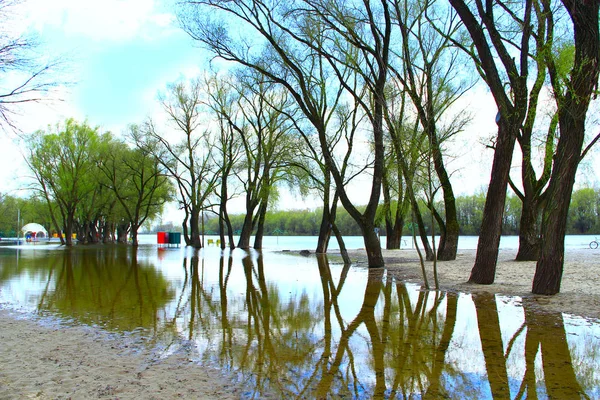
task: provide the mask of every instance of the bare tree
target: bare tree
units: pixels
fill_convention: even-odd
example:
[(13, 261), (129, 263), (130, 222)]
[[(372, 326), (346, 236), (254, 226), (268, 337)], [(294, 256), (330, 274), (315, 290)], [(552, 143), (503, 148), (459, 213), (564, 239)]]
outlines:
[[(44, 60), (48, 57), (41, 56), (37, 50), (40, 46), (39, 42), (33, 37), (16, 33), (4, 22), (0, 28), (0, 74), (2, 74), (2, 82), (0, 86), (0, 126), (4, 129), (19, 130), (16, 125), (15, 116), (19, 114), (19, 106), (28, 103), (36, 103), (49, 99), (48, 94), (59, 85), (54, 74), (60, 65), (60, 60), (52, 59)], [(7, 21), (13, 18), (16, 9), (22, 2), (18, 0), (0, 0), (0, 20)]]
[[(185, 241), (187, 245), (198, 248), (202, 247), (200, 224), (201, 212), (205, 209), (210, 208), (209, 200), (218, 181), (217, 167), (213, 165), (211, 155), (212, 145), (210, 136), (208, 131), (201, 128), (200, 111), (200, 97), (202, 93), (202, 88), (200, 80), (192, 80), (188, 86), (182, 83), (170, 85), (168, 94), (160, 98), (161, 104), (176, 134), (182, 136), (181, 140), (174, 142), (169, 140), (168, 135), (165, 128), (159, 129), (153, 121), (148, 121), (143, 128), (146, 134), (143, 140), (138, 142), (138, 146), (149, 150), (156, 149), (153, 154), (158, 159), (175, 182), (179, 192), (179, 199), (180, 207), (185, 211), (185, 217), (182, 224)], [(146, 139), (150, 145), (144, 143)]]
[[(552, 174), (549, 183), (547, 199), (542, 218), (541, 254), (537, 264), (532, 289), (534, 294), (555, 294), (559, 292), (562, 277), (564, 257), (564, 241), (568, 210), (578, 165), (587, 150), (583, 150), (586, 117), (591, 99), (598, 84), (600, 69), (600, 28), (599, 15), (600, 3), (596, 1), (562, 0), (573, 25), (573, 39), (575, 47), (575, 53), (573, 65), (568, 81), (564, 83), (560, 82), (556, 67), (549, 55), (548, 58), (549, 72), (557, 105), (560, 133)], [(545, 15), (551, 18), (550, 1), (543, 0)], [(553, 23), (552, 18), (547, 23)]]
[[(210, 1), (186, 1), (180, 13), (180, 18), (183, 28), (195, 39), (201, 42), (218, 56), (252, 68), (286, 88), (295, 100), (302, 111), (314, 126), (318, 135), (322, 153), (335, 183), (341, 202), (362, 229), (370, 266), (384, 266), (378, 235), (374, 230), (374, 220), (380, 196), (383, 167), (383, 127), (384, 89), (387, 76), (391, 25), (386, 1), (376, 5), (364, 1), (360, 10), (342, 4), (325, 1), (304, 1), (289, 3), (254, 1), (226, 2)], [(317, 67), (327, 65), (337, 84), (357, 100), (370, 121), (374, 154), (372, 168), (372, 184), (368, 203), (364, 212), (359, 211), (344, 188), (345, 183), (331, 150), (326, 128), (320, 115), (328, 109), (328, 103), (315, 101), (312, 76), (314, 70), (309, 66)], [(231, 37), (229, 27), (223, 22), (207, 15), (215, 15), (207, 10), (222, 11), (229, 17), (244, 23), (245, 34), (238, 40)], [(368, 96), (362, 96), (362, 87), (358, 89), (361, 95), (354, 90), (355, 86), (345, 80), (349, 68), (360, 74), (359, 82), (369, 90)], [(325, 63), (319, 64), (302, 64), (311, 54), (322, 57)], [(254, 44), (247, 34), (248, 28), (259, 34)], [(379, 19), (380, 14), (385, 16), (384, 20)]]
[[(494, 282), (506, 195), (515, 142), (520, 133), (527, 115), (529, 94), (528, 81), (531, 70), (531, 55), (533, 35), (533, 0), (526, 0), (523, 5), (502, 1), (492, 2), (477, 0), (468, 3), (463, 0), (449, 0), (452, 6), (460, 17), (473, 42), (473, 46), (469, 46), (453, 38), (453, 42), (471, 56), (479, 73), (488, 85), (499, 110), (497, 120), (498, 132), (495, 144), (494, 157), (475, 262), (470, 278), (471, 283), (490, 284)], [(512, 16), (520, 13), (523, 22), (519, 29), (513, 29), (515, 24)], [(512, 56), (515, 47), (518, 51), (518, 57)]]

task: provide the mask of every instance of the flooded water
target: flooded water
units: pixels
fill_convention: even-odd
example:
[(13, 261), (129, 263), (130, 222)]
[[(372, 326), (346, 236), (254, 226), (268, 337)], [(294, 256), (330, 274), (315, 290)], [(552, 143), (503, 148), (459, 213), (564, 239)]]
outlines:
[(600, 397), (600, 323), (558, 313), (539, 313), (530, 300), (481, 294), (474, 295), (423, 291), (418, 285), (405, 283), (385, 271), (345, 266), (320, 258), (273, 252), (224, 251), (212, 246), (199, 251), (181, 248), (161, 249), (153, 245), (142, 245), (137, 252), (127, 247), (79, 247), (68, 249), (47, 245), (22, 248), (0, 248), (0, 305), (65, 323), (88, 325), (130, 338), (139, 337), (144, 345), (153, 347), (161, 357), (185, 351), (196, 363), (222, 369), (244, 384), (246, 398), (380, 398), (475, 398), (480, 399), (549, 398), (564, 399)]

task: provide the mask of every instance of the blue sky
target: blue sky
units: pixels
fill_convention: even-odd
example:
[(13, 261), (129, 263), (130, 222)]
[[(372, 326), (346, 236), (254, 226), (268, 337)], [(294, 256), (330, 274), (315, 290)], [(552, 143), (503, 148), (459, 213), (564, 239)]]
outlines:
[(63, 55), (65, 60), (65, 78), (74, 82), (66, 94), (61, 94), (62, 104), (56, 106), (60, 115), (49, 116), (43, 120), (56, 118), (60, 121), (70, 116), (79, 119), (87, 118), (92, 125), (99, 125), (106, 129), (117, 130), (130, 123), (139, 122), (152, 112), (156, 104), (156, 93), (166, 85), (199, 68), (206, 62), (206, 56), (178, 26), (171, 1), (135, 0), (110, 0), (99, 2), (68, 0), (45, 1), (29, 0), (24, 3), (25, 17), (29, 32), (37, 34), (41, 41), (41, 49), (46, 54)]
[[(87, 120), (90, 124), (120, 134), (130, 123), (138, 123), (158, 112), (157, 94), (169, 83), (197, 75), (208, 66), (208, 56), (179, 28), (174, 12), (174, 1), (140, 0), (107, 0), (102, 2), (74, 0), (26, 0), (13, 10), (13, 18), (7, 22), (13, 30), (37, 38), (40, 43), (38, 50), (41, 59), (59, 58), (63, 61), (60, 73), (54, 76), (57, 80), (73, 82), (66, 87), (59, 87), (51, 96), (53, 100), (38, 104), (26, 104), (20, 108), (16, 121), (22, 132), (27, 133), (59, 123), (68, 118)], [(0, 150), (0, 193), (17, 193), (22, 186), (22, 179), (13, 179), (27, 175), (15, 136), (8, 133)]]

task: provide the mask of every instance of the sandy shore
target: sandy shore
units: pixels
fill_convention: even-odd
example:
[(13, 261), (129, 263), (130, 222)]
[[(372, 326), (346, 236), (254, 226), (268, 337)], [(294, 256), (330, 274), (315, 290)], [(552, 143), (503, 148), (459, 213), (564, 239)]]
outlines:
[(227, 380), (218, 370), (199, 367), (184, 354), (175, 354), (163, 359), (140, 345), (96, 331), (92, 328), (45, 326), (5, 310), (0, 310), (0, 399), (178, 399), (182, 398), (203, 399), (240, 399), (241, 388)]
[[(177, 398), (238, 399), (243, 395), (242, 389), (216, 370), (198, 366), (190, 360), (187, 354), (175, 354), (163, 359), (140, 343), (130, 343), (121, 337), (115, 337), (91, 328), (41, 324), (10, 311), (0, 309), (0, 399), (173, 399)], [(486, 286), (466, 284), (474, 261), (475, 251), (460, 251), (457, 261), (438, 263), (439, 279), (442, 289), (466, 292), (485, 291), (502, 294), (528, 297), (538, 304), (541, 310), (559, 311), (590, 318), (600, 318), (600, 287), (597, 282), (599, 273), (600, 250), (583, 249), (567, 252), (561, 293), (555, 296), (535, 296), (530, 293), (535, 266), (535, 262), (514, 262), (515, 251), (501, 251), (495, 284)], [(384, 251), (389, 273), (413, 282), (422, 282), (421, 271), (416, 252), (410, 250)], [(360, 267), (366, 265), (365, 251), (354, 251), (350, 254)], [(426, 269), (431, 273), (433, 267), (429, 262)]]
[[(461, 250), (455, 261), (438, 262), (437, 266), (439, 283), (442, 290), (460, 291), (469, 293), (482, 291), (512, 296), (527, 297), (539, 306), (541, 310), (556, 311), (588, 318), (600, 319), (600, 249), (596, 250), (584, 249), (570, 250), (566, 253), (560, 294), (552, 296), (532, 295), (531, 288), (536, 266), (536, 262), (514, 262), (517, 250), (500, 250), (496, 272), (495, 284), (489, 285), (467, 284), (475, 258), (475, 250)], [(384, 250), (384, 255), (389, 273), (411, 282), (423, 283), (421, 268), (416, 250)], [(366, 265), (366, 256), (363, 251), (356, 250), (350, 253), (352, 259)], [(433, 264), (429, 261), (425, 266), (429, 276), (429, 283), (433, 286)]]

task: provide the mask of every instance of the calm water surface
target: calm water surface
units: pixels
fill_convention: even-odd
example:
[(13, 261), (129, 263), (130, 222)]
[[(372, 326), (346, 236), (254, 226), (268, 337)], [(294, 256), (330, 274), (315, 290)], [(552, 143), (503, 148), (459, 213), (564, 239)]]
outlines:
[(125, 337), (138, 336), (161, 357), (183, 351), (199, 364), (222, 369), (244, 383), (246, 398), (260, 398), (269, 394), (278, 398), (536, 398), (600, 398), (600, 323), (558, 313), (538, 313), (534, 301), (482, 294), (474, 295), (422, 291), (418, 285), (405, 283), (384, 271), (345, 266), (320, 258), (273, 252), (222, 251), (214, 246), (198, 251), (183, 248), (161, 249), (153, 245), (142, 245), (137, 252), (127, 247), (78, 247), (66, 250), (52, 245), (0, 249), (0, 305), (74, 324), (92, 325)]

